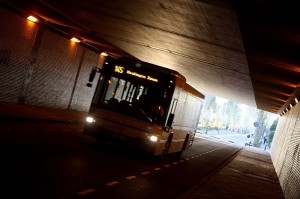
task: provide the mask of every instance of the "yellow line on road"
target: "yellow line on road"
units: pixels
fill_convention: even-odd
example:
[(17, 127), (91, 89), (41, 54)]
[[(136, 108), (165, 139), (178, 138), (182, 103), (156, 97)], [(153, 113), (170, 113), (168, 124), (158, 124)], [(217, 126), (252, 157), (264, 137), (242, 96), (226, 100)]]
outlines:
[(78, 192), (79, 195), (84, 195), (97, 191), (93, 189), (88, 189)]
[(106, 183), (106, 186), (112, 186), (118, 184), (120, 182), (115, 181), (111, 181), (113, 182)]
[(126, 177), (126, 179), (131, 180), (131, 179), (135, 179), (137, 177), (135, 176), (130, 176)]

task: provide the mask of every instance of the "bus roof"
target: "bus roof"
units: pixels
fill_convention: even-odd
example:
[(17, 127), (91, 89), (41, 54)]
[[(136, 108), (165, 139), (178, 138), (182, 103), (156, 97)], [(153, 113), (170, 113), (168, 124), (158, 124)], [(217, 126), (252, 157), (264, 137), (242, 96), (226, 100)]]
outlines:
[(189, 93), (190, 93), (197, 97), (201, 99), (204, 99), (205, 97), (205, 95), (204, 95), (190, 85), (186, 83), (184, 89), (185, 90)]

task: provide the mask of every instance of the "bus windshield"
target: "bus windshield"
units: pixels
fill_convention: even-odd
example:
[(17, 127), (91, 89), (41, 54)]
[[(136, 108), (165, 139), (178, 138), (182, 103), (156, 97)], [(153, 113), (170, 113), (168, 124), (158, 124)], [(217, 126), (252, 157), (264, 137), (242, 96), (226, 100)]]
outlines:
[(100, 108), (106, 109), (126, 115), (132, 117), (153, 123), (164, 124), (166, 117), (169, 104), (171, 94), (168, 92), (172, 92), (167, 87), (161, 84), (149, 84), (149, 82), (143, 81), (136, 81), (129, 79), (124, 79), (114, 76), (110, 76), (101, 75), (98, 85), (99, 88), (100, 84), (102, 88), (98, 90), (98, 94), (96, 94), (92, 105), (96, 105)]

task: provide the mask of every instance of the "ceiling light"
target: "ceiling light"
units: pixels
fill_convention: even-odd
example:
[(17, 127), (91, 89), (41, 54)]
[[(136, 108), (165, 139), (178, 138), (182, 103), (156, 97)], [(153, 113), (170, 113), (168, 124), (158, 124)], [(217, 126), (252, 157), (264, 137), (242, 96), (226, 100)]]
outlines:
[(71, 42), (72, 41), (76, 43), (80, 43), (80, 40), (75, 37), (71, 38)]
[(105, 52), (103, 52), (99, 55), (104, 56), (105, 56), (105, 57), (109, 55)]
[(36, 17), (32, 16), (28, 16), (27, 19), (30, 21), (35, 23), (39, 21), (38, 20)]

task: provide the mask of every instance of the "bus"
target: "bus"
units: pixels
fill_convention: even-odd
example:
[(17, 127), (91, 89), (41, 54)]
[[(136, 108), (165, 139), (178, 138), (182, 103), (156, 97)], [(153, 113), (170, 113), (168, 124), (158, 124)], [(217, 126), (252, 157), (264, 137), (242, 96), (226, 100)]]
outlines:
[(204, 99), (204, 95), (186, 83), (185, 77), (173, 70), (148, 63), (131, 59), (107, 57), (104, 62), (101, 69), (96, 67), (92, 70), (87, 86), (92, 87), (96, 71), (100, 73), (91, 106), (84, 127), (84, 134), (91, 135), (97, 138), (100, 143), (104, 143), (109, 140), (113, 142), (121, 141), (145, 151), (155, 156), (163, 156), (169, 153), (181, 154), (186, 149), (192, 146)]

